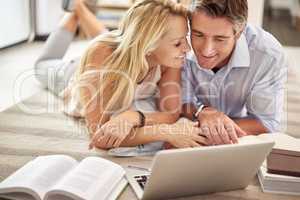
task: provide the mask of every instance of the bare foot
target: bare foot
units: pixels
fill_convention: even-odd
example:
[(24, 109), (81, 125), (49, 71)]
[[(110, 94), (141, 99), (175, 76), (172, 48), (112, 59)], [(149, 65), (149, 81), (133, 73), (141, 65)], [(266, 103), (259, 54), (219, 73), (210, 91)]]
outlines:
[(85, 2), (85, 0), (75, 0), (74, 11), (77, 15), (80, 15), (80, 12), (81, 14), (86, 7)]
[(100, 34), (105, 31), (106, 31), (106, 29), (103, 23), (97, 19), (97, 18), (91, 10), (85, 5), (86, 0), (76, 0), (74, 9), (74, 13), (75, 13), (78, 19), (79, 25), (81, 29), (82, 27), (83, 32), (85, 33), (87, 37), (92, 38), (93, 38), (99, 34)]

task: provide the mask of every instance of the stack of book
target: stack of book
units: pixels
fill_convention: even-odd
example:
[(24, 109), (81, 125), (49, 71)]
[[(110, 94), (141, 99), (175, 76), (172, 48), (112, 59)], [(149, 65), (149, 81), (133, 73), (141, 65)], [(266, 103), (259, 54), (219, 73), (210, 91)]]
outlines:
[(275, 145), (273, 149), (267, 158), (266, 162), (263, 164), (258, 173), (258, 177), (263, 191), (265, 192), (285, 194), (300, 195), (300, 140), (292, 137), (285, 134), (270, 134), (270, 137), (273, 137), (275, 141)]
[(284, 194), (295, 195), (300, 195), (300, 177), (281, 175), (269, 173), (267, 171), (266, 163), (264, 163), (262, 167), (260, 169), (258, 173), (258, 176), (263, 192), (272, 193)]

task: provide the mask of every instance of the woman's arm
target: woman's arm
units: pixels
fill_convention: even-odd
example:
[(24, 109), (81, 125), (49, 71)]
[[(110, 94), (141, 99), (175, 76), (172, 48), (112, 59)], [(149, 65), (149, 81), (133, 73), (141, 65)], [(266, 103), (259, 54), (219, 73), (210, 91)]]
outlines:
[(193, 123), (187, 122), (181, 122), (174, 124), (160, 124), (151, 126), (147, 126), (142, 128), (132, 130), (132, 131), (125, 139), (121, 144), (121, 146), (126, 147), (137, 146), (137, 145), (160, 141), (168, 143), (172, 146), (176, 148), (196, 147), (204, 145), (208, 145), (207, 144), (206, 138), (200, 135), (202, 131), (197, 127), (195, 127)]
[[(181, 69), (165, 67), (162, 71), (163, 71), (161, 79), (158, 84), (159, 90), (159, 97), (156, 103), (159, 111), (150, 113), (144, 113), (145, 117), (145, 126), (149, 126), (157, 124), (162, 124), (164, 123), (169, 124), (174, 123), (178, 120), (181, 110), (181, 100), (180, 96), (181, 90), (180, 84), (181, 78)], [(136, 111), (128, 110), (120, 114), (121, 117), (127, 120), (136, 125), (139, 125), (139, 115)]]
[[(158, 102), (159, 111), (151, 113), (145, 113), (145, 126), (148, 128), (134, 128), (140, 125), (140, 117), (138, 112), (132, 110), (128, 110), (112, 118), (99, 129), (97, 131), (90, 144), (90, 149), (94, 146), (99, 147), (97, 148), (107, 149), (120, 146), (125, 140), (127, 142), (122, 145), (131, 146), (137, 144), (142, 144), (147, 143), (153, 141), (164, 141), (160, 134), (155, 131), (157, 124), (168, 124), (175, 123), (179, 117), (180, 111), (180, 76), (180, 69), (166, 68), (163, 73), (162, 77), (159, 83), (160, 95)], [(176, 137), (167, 137), (167, 139), (173, 138), (173, 143), (174, 141), (177, 146), (176, 141), (181, 140), (183, 141), (188, 140), (187, 142), (190, 146), (191, 141), (187, 136), (180, 135)], [(126, 137), (133, 131), (139, 132), (138, 137), (134, 138), (134, 140), (131, 136), (129, 141)], [(153, 132), (148, 133), (149, 129), (153, 130), (155, 134), (153, 136)], [(144, 135), (144, 129), (146, 130)], [(196, 145), (195, 143), (192, 144)]]
[(160, 113), (161, 111), (160, 115), (156, 116), (159, 120), (159, 118), (163, 118), (164, 119), (163, 123), (175, 123), (179, 118), (181, 111), (181, 83), (180, 85), (181, 79), (181, 69), (168, 67), (162, 67), (162, 76), (160, 81), (158, 85), (160, 94), (157, 103)]
[[(181, 69), (171, 68), (167, 67), (162, 69), (163, 70), (161, 79), (158, 84), (159, 92), (159, 97), (156, 103), (159, 111), (151, 113), (144, 113), (145, 117), (145, 125), (147, 126), (166, 123), (167, 124), (175, 123), (178, 119), (181, 111), (181, 100), (180, 96), (181, 90), (180, 84), (181, 78)], [(134, 120), (139, 120), (138, 115), (139, 114), (134, 111), (129, 110), (125, 112), (124, 111), (123, 116), (127, 116), (126, 118), (133, 122), (133, 123), (138, 124), (138, 121)]]
[[(88, 102), (92, 95), (90, 94), (84, 94), (87, 98), (84, 102), (89, 103), (87, 108), (88, 112), (86, 115), (86, 121), (89, 127), (93, 127), (89, 129), (92, 134), (96, 136), (91, 140), (91, 146), (101, 146), (102, 148), (107, 147), (105, 148), (115, 147), (119, 146), (125, 137), (130, 133), (131, 129), (140, 125), (140, 117), (138, 112), (132, 110), (128, 110), (117, 115), (110, 119), (108, 116), (103, 116), (100, 109), (101, 105), (101, 95), (103, 99), (103, 95), (99, 94), (99, 98), (97, 97), (92, 101)], [(145, 124), (146, 126), (165, 123), (168, 124), (176, 122), (179, 116), (180, 110), (179, 103), (180, 105), (180, 69), (169, 68), (165, 70), (159, 83), (160, 95), (158, 102), (159, 112), (149, 113), (145, 113)], [(103, 126), (99, 129), (97, 125), (101, 117), (105, 117), (100, 121)], [(96, 88), (99, 86), (95, 85), (94, 88)]]
[(107, 57), (111, 54), (112, 50), (111, 48), (103, 44), (96, 43), (88, 49), (82, 58), (82, 64), (78, 70), (78, 79), (75, 87), (78, 87), (80, 92), (80, 98), (81, 104), (84, 109), (86, 125), (89, 131), (93, 136), (98, 127), (99, 123), (102, 124), (109, 120), (109, 116), (105, 115), (104, 117), (102, 107), (103, 95), (98, 93), (100, 72), (102, 65)]

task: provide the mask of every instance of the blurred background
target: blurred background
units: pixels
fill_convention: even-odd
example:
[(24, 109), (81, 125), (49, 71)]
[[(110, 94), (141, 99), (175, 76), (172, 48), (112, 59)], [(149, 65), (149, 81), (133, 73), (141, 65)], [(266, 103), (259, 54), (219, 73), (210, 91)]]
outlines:
[[(1, 0), (0, 13), (0, 80), (0, 90), (1, 94), (0, 101), (0, 111), (1, 111), (41, 90), (39, 84), (35, 79), (33, 75), (33, 65), (48, 35), (54, 30), (64, 13), (62, 6), (63, 0)], [(282, 44), (290, 60), (290, 70), (300, 70), (300, 0), (248, 0), (249, 4), (249, 23), (262, 27), (273, 34)], [(120, 19), (135, 0), (90, 0), (89, 3), (97, 6), (91, 9), (98, 19), (102, 21), (108, 29), (115, 29), (118, 25)], [(78, 36), (67, 53), (66, 58), (71, 56), (80, 55), (88, 41), (85, 34), (78, 30)], [(188, 5), (191, 0), (182, 0), (181, 2)]]

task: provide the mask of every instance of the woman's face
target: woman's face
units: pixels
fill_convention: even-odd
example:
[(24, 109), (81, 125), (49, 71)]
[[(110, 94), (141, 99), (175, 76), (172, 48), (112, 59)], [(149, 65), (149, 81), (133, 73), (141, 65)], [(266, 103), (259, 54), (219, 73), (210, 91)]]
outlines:
[(190, 51), (190, 47), (187, 41), (187, 36), (188, 30), (187, 21), (184, 17), (180, 16), (174, 16), (169, 17), (167, 24), (167, 32), (159, 42), (158, 47), (147, 56), (147, 60), (151, 67), (159, 65), (170, 67), (179, 68), (184, 64), (186, 53)]

